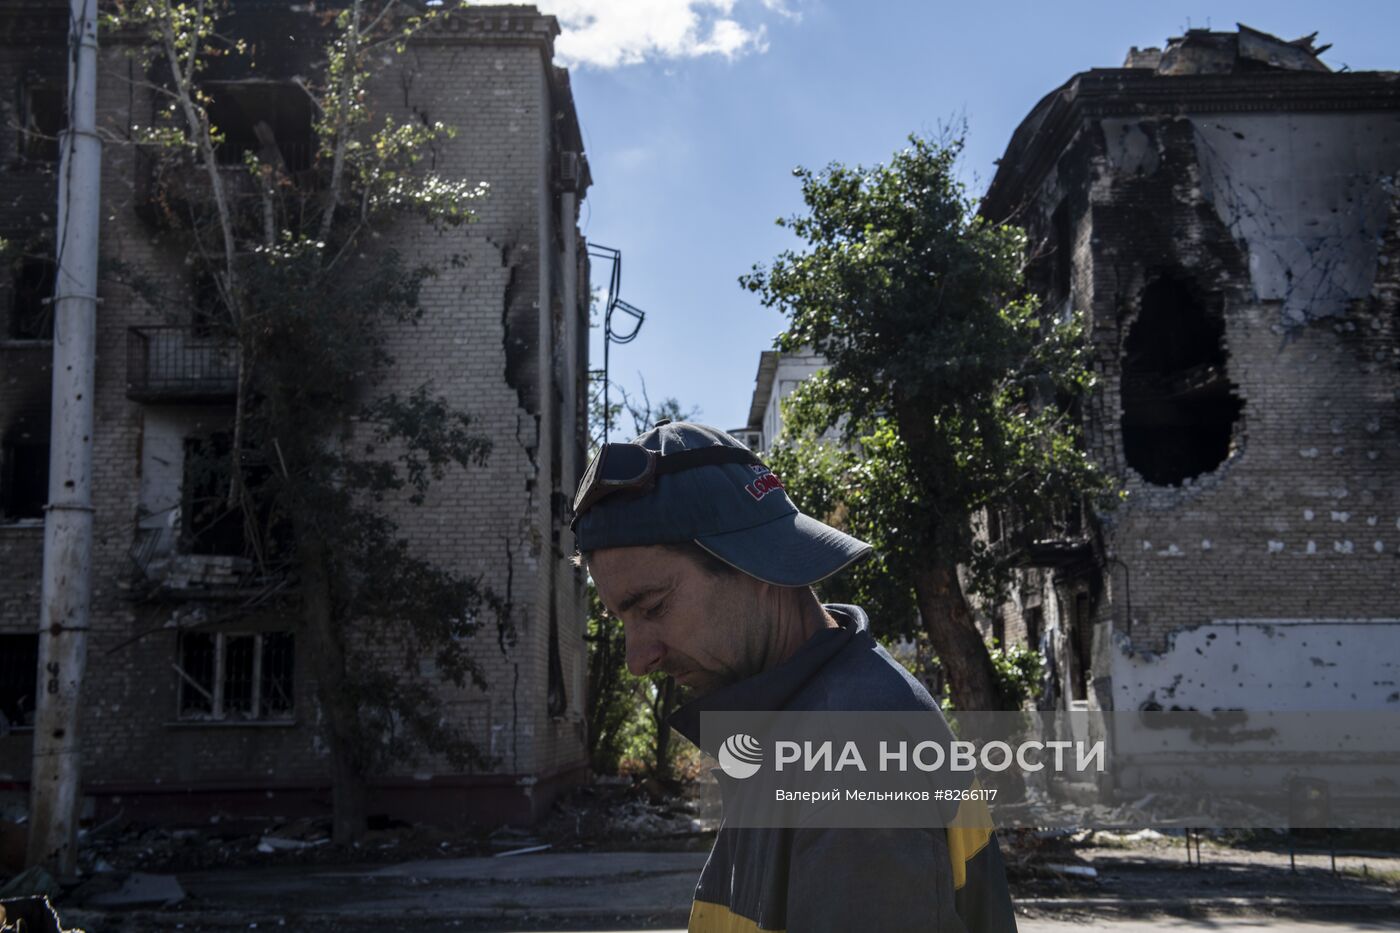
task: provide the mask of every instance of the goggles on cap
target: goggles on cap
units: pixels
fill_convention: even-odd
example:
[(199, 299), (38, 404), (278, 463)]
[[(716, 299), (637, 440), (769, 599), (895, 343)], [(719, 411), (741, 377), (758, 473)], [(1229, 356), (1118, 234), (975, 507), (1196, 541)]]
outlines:
[(635, 443), (609, 443), (604, 445), (587, 468), (573, 504), (573, 516), (570, 527), (575, 528), (579, 517), (599, 501), (614, 493), (625, 492), (636, 495), (645, 494), (652, 489), (658, 476), (704, 466), (728, 464), (761, 464), (759, 458), (747, 448), (717, 445), (663, 454)]

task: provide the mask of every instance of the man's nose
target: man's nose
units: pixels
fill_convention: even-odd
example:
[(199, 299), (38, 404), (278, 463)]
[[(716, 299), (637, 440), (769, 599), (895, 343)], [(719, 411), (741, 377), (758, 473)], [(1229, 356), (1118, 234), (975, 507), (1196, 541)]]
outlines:
[(658, 639), (629, 628), (625, 632), (627, 668), (633, 676), (642, 676), (654, 670), (660, 663), (665, 654), (665, 648)]

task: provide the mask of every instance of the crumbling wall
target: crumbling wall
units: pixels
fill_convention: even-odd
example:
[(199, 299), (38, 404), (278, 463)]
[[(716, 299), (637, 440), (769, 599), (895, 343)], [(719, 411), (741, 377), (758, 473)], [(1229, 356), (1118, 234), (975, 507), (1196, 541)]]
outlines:
[[(1382, 299), (1400, 272), (1380, 251), (1393, 213), (1390, 174), (1400, 165), (1400, 118), (1393, 114), (1321, 113), (1111, 118), (1100, 121), (1103, 143), (1091, 184), (1092, 243), (1076, 260), (1092, 270), (1089, 306), (1103, 390), (1091, 408), (1090, 434), (1101, 461), (1114, 465), (1129, 494), (1124, 505), (1102, 516), (1104, 554), (1120, 564), (1106, 567), (1097, 655), (1109, 669), (1117, 708), (1175, 701), (1274, 709), (1307, 702), (1364, 706), (1388, 702), (1387, 676), (1366, 655), (1400, 655), (1400, 630), (1392, 622), (1400, 586), (1393, 564), (1400, 541), (1400, 494), (1392, 481), (1400, 454), (1393, 312)], [(1229, 394), (1242, 405), (1219, 466), (1170, 482), (1134, 467), (1130, 433), (1129, 349), (1145, 296), (1164, 274), (1187, 285), (1218, 320)], [(1321, 689), (1336, 678), (1304, 677), (1313, 657), (1360, 672), (1363, 682)]]
[[(576, 573), (568, 566), (559, 528), (576, 478), (563, 475), (564, 446), (575, 447), (578, 425), (564, 387), (574, 379), (575, 345), (587, 332), (564, 327), (563, 237), (576, 237), (576, 217), (563, 218), (558, 205), (555, 123), (568, 100), (557, 101), (537, 31), (545, 22), (520, 12), (485, 9), (469, 15), (462, 33), (443, 29), (413, 42), (399, 64), (385, 72), (375, 89), (375, 103), (396, 118), (440, 121), (457, 129), (457, 137), (434, 148), (433, 170), (490, 185), (486, 196), (473, 203), (474, 222), (439, 233), (409, 222), (395, 226), (394, 242), (443, 270), (424, 290), (425, 317), (392, 340), (389, 352), (414, 364), (393, 375), (385, 388), (402, 391), (425, 380), (475, 418), (474, 427), (494, 439), (488, 464), (436, 484), (423, 508), (400, 511), (401, 528), (427, 554), (462, 572), (478, 576), (509, 603), (516, 641), (498, 642), (494, 618), (484, 617), (471, 649), (486, 673), (489, 690), (448, 691), (450, 708), (469, 719), (478, 745), (497, 758), (499, 772), (548, 780), (583, 763), (583, 608)], [(562, 677), (563, 716), (550, 716), (551, 660)]]
[[(1110, 92), (1067, 131), (1043, 120), (1061, 104), (1049, 97), (1012, 141), (1017, 158), (994, 187), (999, 211), (1013, 204), (1041, 252), (1029, 275), (1052, 312), (1085, 311), (1099, 385), (1082, 406), (1088, 449), (1128, 494), (1125, 502), (1094, 515), (1095, 545), (1088, 561), (1025, 573), (1001, 612), (1009, 640), (1026, 638), (1025, 608), (1040, 604), (1041, 646), (1054, 670), (1055, 705), (1067, 704), (1073, 677), (1076, 592), (1090, 597), (1092, 704), (1128, 708), (1157, 704), (1282, 708), (1310, 702), (1356, 708), (1394, 703), (1391, 675), (1373, 656), (1400, 655), (1400, 629), (1392, 623), (1400, 585), (1393, 563), (1400, 544), (1400, 490), (1392, 483), (1400, 450), (1399, 234), (1400, 113), (1378, 107), (1368, 112), (1347, 98), (1350, 77), (1336, 76), (1335, 90), (1312, 84), (1308, 107), (1289, 113), (1285, 84), (1273, 85), (1270, 111), (1254, 106), (1262, 86), (1240, 84), (1238, 107), (1231, 103), (1232, 77), (1139, 80)], [(1314, 657), (1364, 674), (1357, 683), (1306, 675)], [(1180, 87), (1191, 100), (1206, 101), (1199, 113), (1147, 102)], [(1047, 175), (1033, 176), (1037, 146), (1056, 146)], [(1037, 179), (1033, 192), (1012, 192), (1027, 175)]]
[[(496, 756), (509, 782), (530, 774), (529, 783), (584, 760), (582, 736), (571, 721), (552, 725), (544, 714), (548, 622), (544, 564), (551, 490), (537, 422), (539, 340), (528, 338), (511, 365), (510, 321), (528, 321), (535, 335), (540, 317), (540, 199), (548, 199), (548, 41), (552, 22), (526, 8), (474, 8), (471, 25), (409, 51), (404, 69), (376, 89), (375, 108), (403, 117), (439, 119), (461, 131), (436, 153), (438, 171), (492, 184), (476, 223), (440, 234), (418, 227), (387, 231), (385, 237), (408, 257), (445, 266), (423, 293), (428, 314), (391, 346), (402, 370), (389, 389), (412, 387), (425, 380), (478, 418), (476, 425), (496, 442), (489, 466), (437, 486), (425, 507), (405, 511), (404, 531), (429, 554), (482, 579), (511, 603), (520, 641), (503, 656), (488, 618), (475, 642), (492, 687), (485, 696), (471, 688), (449, 698), (449, 709)], [(320, 718), (302, 644), (296, 649), (296, 715), (291, 720), (240, 724), (180, 721), (175, 661), (178, 624), (236, 613), (237, 601), (206, 598), (145, 599), (130, 587), (145, 531), (161, 526), (178, 495), (176, 454), (186, 432), (215, 423), (221, 412), (127, 398), (127, 330), (130, 326), (189, 322), (189, 308), (177, 302), (154, 306), (110, 276), (99, 283), (104, 310), (99, 319), (94, 457), (95, 583), (84, 724), (84, 771), (102, 809), (131, 808), (159, 793), (214, 792), (229, 806), (287, 812), (327, 782), (325, 750), (316, 737)], [(143, 167), (125, 140), (132, 122), (148, 122), (153, 105), (146, 92), (114, 79), (99, 87), (99, 123), (109, 135), (103, 159), (103, 256), (166, 296), (188, 293), (187, 243), (137, 214)], [(35, 627), (43, 531), (37, 526), (0, 528), (0, 630)], [(424, 769), (384, 777), (386, 793), (442, 790), (436, 804), (400, 811), (421, 818), (467, 819), (475, 798), (462, 788), (501, 782), (489, 776), (440, 776), (430, 760)], [(559, 602), (567, 672), (582, 649), (582, 610), (566, 598)], [(0, 774), (22, 778), (28, 769), (28, 736), (0, 738)], [(527, 787), (507, 795), (485, 788), (501, 818), (528, 819)], [(23, 381), (0, 346), (0, 409)], [(103, 46), (103, 67), (114, 76), (129, 69), (122, 48)], [(244, 615), (240, 624), (273, 630), (282, 624), (274, 615)], [(0, 169), (0, 186), (24, 183), (7, 165)], [(0, 203), (0, 226), (18, 216)], [(55, 18), (60, 54), (66, 17)], [(167, 800), (147, 811), (159, 817), (170, 808)]]

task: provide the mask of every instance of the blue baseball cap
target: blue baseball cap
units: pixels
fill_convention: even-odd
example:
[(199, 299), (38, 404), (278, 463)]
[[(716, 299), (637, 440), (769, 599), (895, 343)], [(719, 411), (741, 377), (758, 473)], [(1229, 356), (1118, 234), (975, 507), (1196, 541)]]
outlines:
[[(800, 512), (787, 494), (779, 478), (753, 456), (750, 462), (715, 462), (699, 457), (703, 464), (670, 471), (659, 470), (645, 492), (612, 494), (580, 509), (573, 523), (576, 547), (585, 553), (609, 548), (692, 542), (741, 572), (765, 582), (788, 587), (812, 585), (872, 553), (873, 546)], [(747, 451), (745, 446), (727, 433), (708, 426), (682, 421), (663, 421), (631, 442), (659, 455), (658, 464), (671, 454), (720, 447)], [(598, 465), (596, 459), (585, 478), (586, 484)]]

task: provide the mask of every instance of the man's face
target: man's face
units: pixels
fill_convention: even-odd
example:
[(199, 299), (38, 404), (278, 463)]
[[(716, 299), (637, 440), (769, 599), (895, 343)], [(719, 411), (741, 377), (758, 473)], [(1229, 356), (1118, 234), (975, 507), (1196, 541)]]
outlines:
[(759, 673), (767, 631), (761, 608), (762, 583), (740, 573), (712, 577), (698, 562), (682, 552), (659, 546), (600, 549), (591, 555), (588, 567), (604, 605), (624, 623), (628, 670), (637, 677), (660, 670), (700, 694)]

